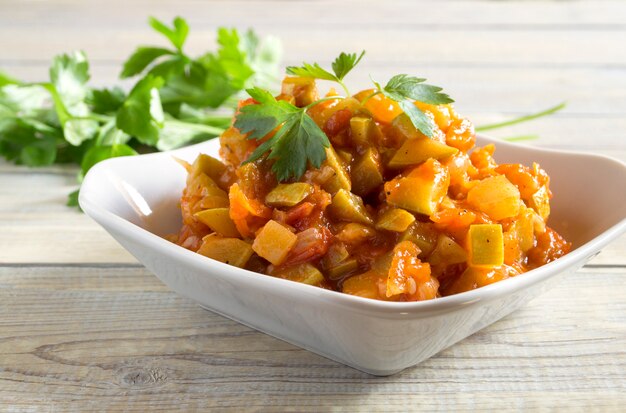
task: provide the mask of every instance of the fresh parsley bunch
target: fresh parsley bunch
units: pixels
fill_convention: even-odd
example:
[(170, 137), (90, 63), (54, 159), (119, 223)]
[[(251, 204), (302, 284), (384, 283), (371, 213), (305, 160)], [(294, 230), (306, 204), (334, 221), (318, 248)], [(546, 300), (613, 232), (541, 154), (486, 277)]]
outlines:
[[(325, 150), (330, 144), (326, 135), (307, 113), (308, 109), (323, 101), (330, 99), (345, 99), (341, 96), (334, 96), (320, 99), (302, 108), (284, 101), (278, 101), (268, 92), (259, 88), (247, 89), (248, 94), (259, 104), (244, 106), (239, 112), (234, 125), (243, 133), (248, 133), (248, 139), (262, 139), (277, 127), (282, 125), (274, 135), (257, 148), (246, 162), (255, 161), (268, 152), (268, 158), (275, 160), (271, 168), (279, 181), (298, 179), (303, 175), (309, 163), (318, 169), (326, 158)], [(429, 137), (433, 137), (435, 130), (434, 122), (412, 102), (416, 100), (431, 104), (446, 104), (454, 101), (446, 94), (441, 92), (442, 88), (424, 83), (424, 79), (401, 74), (392, 77), (384, 87), (373, 81), (376, 89), (366, 100), (376, 95), (381, 94), (398, 103), (407, 115), (416, 128)], [(348, 73), (360, 62), (364, 55), (364, 51), (359, 54), (342, 52), (332, 63), (332, 72), (326, 70), (316, 63), (312, 64), (306, 63), (299, 67), (287, 67), (287, 73), (292, 75), (336, 82), (342, 87), (348, 98), (350, 93), (343, 80)]]
[[(0, 73), (0, 154), (13, 163), (31, 166), (43, 166), (55, 163), (73, 163), (81, 166), (79, 181), (92, 166), (107, 158), (130, 155), (145, 151), (166, 150), (218, 136), (228, 126), (240, 92), (254, 84), (268, 87), (275, 82), (280, 54), (280, 44), (273, 38), (259, 39), (252, 30), (241, 34), (237, 30), (221, 28), (217, 31), (218, 50), (191, 58), (183, 49), (190, 29), (184, 19), (176, 17), (171, 27), (154, 18), (149, 19), (151, 27), (164, 36), (172, 44), (170, 48), (146, 46), (140, 47), (125, 61), (120, 78), (138, 77), (129, 93), (118, 87), (96, 89), (89, 86), (89, 63), (83, 51), (55, 56), (49, 71), (49, 82), (25, 83)], [(77, 205), (77, 191), (70, 195), (68, 205)]]

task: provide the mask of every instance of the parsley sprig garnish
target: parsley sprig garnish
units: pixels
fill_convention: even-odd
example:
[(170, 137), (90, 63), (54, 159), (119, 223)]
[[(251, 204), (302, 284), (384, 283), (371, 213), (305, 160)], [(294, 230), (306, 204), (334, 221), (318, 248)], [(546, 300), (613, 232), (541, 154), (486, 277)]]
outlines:
[[(268, 158), (274, 160), (272, 170), (279, 181), (298, 179), (303, 175), (309, 163), (315, 168), (319, 168), (326, 157), (325, 150), (330, 144), (326, 135), (306, 112), (309, 108), (327, 99), (344, 99), (340, 96), (334, 96), (318, 100), (303, 108), (299, 108), (285, 101), (278, 101), (268, 92), (259, 88), (246, 90), (258, 104), (244, 106), (236, 117), (234, 126), (244, 133), (248, 134), (248, 139), (264, 140), (271, 132), (275, 133), (257, 148), (245, 162), (253, 162), (268, 152)], [(445, 104), (454, 102), (440, 87), (426, 84), (423, 79), (402, 74), (392, 77), (383, 88), (375, 81), (376, 90), (361, 103), (377, 95), (381, 94), (398, 103), (417, 129), (429, 137), (434, 137), (436, 127), (432, 119), (423, 112), (414, 104), (415, 100), (431, 104)], [(287, 73), (292, 75), (336, 82), (344, 89), (347, 97), (350, 93), (343, 79), (363, 58), (365, 50), (359, 54), (342, 52), (332, 63), (332, 72), (323, 68), (317, 63), (304, 63), (300, 66), (291, 66), (286, 69)]]
[[(136, 154), (140, 151), (166, 150), (218, 136), (230, 125), (232, 112), (243, 90), (254, 85), (270, 86), (275, 83), (281, 45), (271, 38), (260, 39), (251, 31), (241, 33), (233, 29), (219, 28), (217, 34), (218, 49), (196, 57), (188, 55), (185, 50), (185, 43), (190, 30), (184, 19), (178, 17), (169, 25), (152, 18), (149, 22), (153, 29), (165, 37), (168, 46), (139, 46), (124, 64), (119, 77), (136, 79), (134, 86), (127, 92), (118, 87), (97, 89), (90, 86), (89, 62), (84, 52), (75, 52), (56, 56), (52, 62), (48, 81), (33, 83), (22, 82), (0, 72), (0, 155), (13, 162), (30, 166), (43, 166), (55, 163), (73, 163), (81, 166), (79, 180), (96, 163), (108, 158)], [(70, 196), (70, 204), (76, 205), (77, 192)]]

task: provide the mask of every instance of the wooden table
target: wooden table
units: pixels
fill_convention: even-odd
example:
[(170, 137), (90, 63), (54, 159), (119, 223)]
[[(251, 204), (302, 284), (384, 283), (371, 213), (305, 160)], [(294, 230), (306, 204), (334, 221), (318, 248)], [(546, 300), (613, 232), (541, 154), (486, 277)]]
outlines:
[[(626, 398), (626, 236), (613, 243), (574, 276), (519, 311), (419, 365), (389, 378), (375, 378), (280, 341), (204, 310), (167, 289), (86, 216), (64, 206), (66, 194), (75, 187), (76, 169), (60, 167), (26, 169), (0, 162), (0, 411), (164, 411), (204, 409), (321, 411), (328, 410), (455, 410), (567, 408), (623, 411)], [(338, 1), (261, 2), (253, 1), (123, 1), (93, 2), (62, 0), (18, 3), (0, 0), (0, 68), (28, 81), (44, 79), (53, 54), (81, 48), (90, 56), (94, 85), (114, 84), (123, 60), (136, 45), (161, 41), (146, 26), (147, 15), (168, 19), (177, 14), (187, 17), (192, 28), (189, 51), (198, 53), (212, 46), (217, 25), (249, 27), (282, 37), (287, 65), (307, 60), (325, 64), (340, 51), (368, 50), (361, 72), (349, 81), (356, 87), (365, 85), (368, 71), (378, 80), (399, 72), (419, 74), (444, 87), (458, 101), (457, 109), (480, 124), (544, 108), (568, 100), (568, 108), (555, 116), (498, 132), (500, 136), (535, 132), (542, 136), (532, 145), (603, 153), (626, 161), (626, 4), (622, 2), (558, 2), (430, 1), (426, 2)]]

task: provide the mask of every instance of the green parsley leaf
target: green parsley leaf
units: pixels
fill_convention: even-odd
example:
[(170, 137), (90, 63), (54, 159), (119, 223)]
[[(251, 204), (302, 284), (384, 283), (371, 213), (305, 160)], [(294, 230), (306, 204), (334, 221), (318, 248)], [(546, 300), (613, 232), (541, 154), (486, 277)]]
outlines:
[(292, 178), (299, 179), (304, 173), (309, 162), (314, 168), (319, 168), (326, 157), (325, 149), (331, 145), (326, 135), (306, 112), (306, 108), (299, 108), (285, 101), (278, 101), (266, 91), (257, 88), (248, 90), (249, 95), (261, 103), (244, 106), (236, 117), (234, 126), (244, 133), (248, 133), (248, 139), (255, 139), (260, 140), (280, 126), (273, 136), (258, 147), (245, 162), (251, 162), (260, 158), (269, 151), (268, 158), (274, 160), (272, 170), (279, 181), (285, 181)]
[(343, 52), (338, 56), (332, 64), (332, 68), (335, 74), (339, 80), (343, 80), (344, 77), (358, 64), (365, 54), (364, 50), (358, 55), (354, 53), (347, 54)]
[(66, 204), (69, 207), (79, 207), (78, 198), (79, 194), (79, 190), (74, 190), (76, 191), (71, 192), (68, 196)]
[(317, 63), (311, 64), (304, 62), (301, 67), (291, 66), (287, 67), (286, 70), (287, 74), (302, 77), (307, 77), (316, 79), (333, 81), (338, 82), (339, 80), (336, 75), (331, 73), (324, 69)]
[(101, 114), (107, 114), (116, 112), (123, 104), (126, 97), (125, 91), (118, 87), (112, 87), (114, 88), (94, 89), (91, 92), (88, 96), (86, 101), (90, 105), (93, 112)]
[(21, 82), (15, 79), (0, 71), (0, 87), (13, 84), (16, 85), (21, 83)]
[(422, 83), (427, 79), (414, 77), (405, 74), (401, 74), (392, 77), (383, 88), (378, 83), (374, 82), (381, 93), (390, 99), (396, 101), (406, 114), (417, 129), (425, 135), (432, 138), (435, 134), (436, 126), (431, 118), (429, 117), (414, 104), (414, 100), (430, 104), (445, 104), (454, 102), (447, 94), (441, 92), (442, 88)]
[(137, 155), (137, 152), (129, 146), (124, 144), (117, 144), (119, 145), (103, 146), (93, 146), (86, 152), (81, 163), (81, 173), (83, 178), (89, 170), (96, 164), (106, 159), (117, 157)]
[(116, 123), (117, 128), (136, 138), (142, 143), (154, 146), (158, 143), (160, 129), (163, 125), (164, 117), (158, 90), (163, 84), (163, 79), (159, 77), (155, 77), (148, 75), (137, 83), (131, 91), (117, 114)]
[(393, 76), (383, 89), (390, 96), (397, 97), (393, 100), (410, 99), (419, 101), (424, 103), (437, 105), (442, 104), (446, 104), (454, 102), (446, 93), (440, 93), (442, 89), (441, 87), (425, 84), (423, 83), (426, 79), (414, 77), (404, 74)]
[(189, 32), (189, 27), (186, 21), (180, 17), (176, 17), (173, 21), (173, 25), (171, 28), (166, 25), (154, 17), (150, 17), (149, 22), (153, 29), (159, 32), (168, 38), (174, 47), (179, 51), (181, 51)]
[(135, 51), (124, 63), (120, 78), (126, 78), (134, 76), (142, 72), (159, 57), (173, 54), (173, 52), (167, 49), (156, 47), (138, 47)]
[(322, 68), (318, 63), (310, 64), (305, 62), (302, 66), (298, 67), (292, 66), (286, 68), (287, 73), (293, 75), (301, 77), (307, 77), (316, 79), (333, 81), (339, 83), (345, 91), (347, 96), (350, 94), (348, 89), (343, 82), (344, 77), (358, 64), (366, 52), (362, 51), (358, 57), (356, 53), (349, 54), (342, 52), (333, 62), (331, 66), (333, 70), (334, 74)]

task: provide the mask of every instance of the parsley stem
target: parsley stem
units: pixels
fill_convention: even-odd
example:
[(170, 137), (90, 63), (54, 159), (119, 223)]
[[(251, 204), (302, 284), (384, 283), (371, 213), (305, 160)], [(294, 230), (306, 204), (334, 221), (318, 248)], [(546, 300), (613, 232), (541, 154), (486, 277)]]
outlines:
[(377, 95), (381, 93), (381, 91), (375, 91), (369, 95), (361, 101), (361, 105), (365, 105), (368, 100)]
[(303, 108), (304, 110), (305, 111), (316, 105), (325, 101), (332, 100), (336, 100), (345, 99), (345, 97), (337, 95), (338, 96), (331, 96), (319, 99), (309, 104)]
[(343, 81), (339, 80), (338, 82), (343, 89), (346, 95), (346, 97), (350, 97), (351, 95), (348, 88), (347, 87)]
[(514, 136), (502, 138), (504, 140), (511, 142), (515, 142), (531, 140), (539, 139), (539, 135), (517, 135), (519, 136)]
[(166, 119), (164, 123), (167, 125), (177, 126), (200, 132), (202, 132), (213, 135), (219, 135), (223, 133), (225, 129), (217, 127), (198, 123), (193, 123), (180, 121), (172, 119)]
[(526, 115), (506, 121), (484, 125), (476, 127), (476, 131), (483, 131), (495, 129), (516, 124), (528, 121), (552, 114), (565, 108), (567, 102), (563, 102), (555, 106), (537, 113)]

